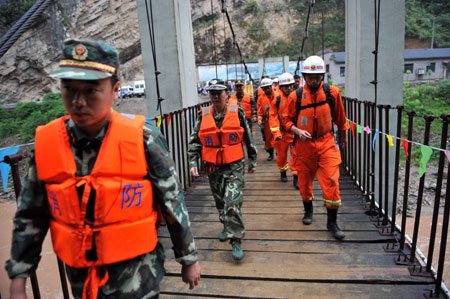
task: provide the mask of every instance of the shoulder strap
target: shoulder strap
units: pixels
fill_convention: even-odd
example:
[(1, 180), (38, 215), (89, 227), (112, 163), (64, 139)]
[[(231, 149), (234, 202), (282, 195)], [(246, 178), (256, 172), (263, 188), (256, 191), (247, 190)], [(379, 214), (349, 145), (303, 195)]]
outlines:
[(297, 125), (297, 121), (300, 110), (302, 98), (303, 92), (303, 87), (299, 87), (296, 91), (296, 95), (297, 99), (296, 104), (296, 112), (295, 125)]
[(209, 106), (206, 106), (208, 107), (203, 107), (202, 110), (203, 110), (202, 112), (203, 116), (208, 116), (211, 112), (211, 108), (213, 107)]
[(330, 85), (328, 83), (324, 83), (323, 85), (323, 89), (326, 96), (326, 101), (330, 107), (332, 119), (333, 119), (334, 111), (334, 106), (333, 99), (330, 92)]
[(329, 84), (324, 82), (323, 87), (324, 92), (326, 96), (326, 101), (328, 104), (330, 108), (332, 123), (332, 131), (334, 135), (334, 105), (333, 98), (331, 95), (330, 90), (330, 86)]
[(278, 95), (276, 99), (277, 99), (276, 106), (278, 111), (279, 111), (281, 100), (281, 96)]

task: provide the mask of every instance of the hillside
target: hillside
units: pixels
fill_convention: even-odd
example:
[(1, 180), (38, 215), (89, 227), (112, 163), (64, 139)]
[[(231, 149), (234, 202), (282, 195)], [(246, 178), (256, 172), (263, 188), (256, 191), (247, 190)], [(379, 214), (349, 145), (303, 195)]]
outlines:
[[(259, 57), (269, 57), (287, 55), (291, 57), (298, 57), (301, 44), (308, 11), (309, 1), (282, 0), (266, 1), (228, 1), (228, 11), (236, 35), (236, 39), (246, 59), (255, 60)], [(212, 63), (213, 59), (213, 22), (215, 29), (215, 39), (217, 55), (217, 59), (222, 62), (233, 60), (238, 54), (232, 44), (232, 36), (227, 20), (220, 10), (218, 5), (211, 11), (210, 0), (191, 1), (193, 9), (192, 17), (194, 33), (194, 41), (197, 64)], [(322, 10), (324, 14), (324, 29), (326, 33), (324, 41), (325, 47), (334, 51), (344, 51), (345, 21), (345, 0), (331, 0), (326, 2), (319, 0), (312, 10), (309, 22), (309, 38), (303, 53), (310, 54), (315, 52), (322, 48)]]
[[(57, 81), (49, 78), (48, 74), (54, 67), (59, 55), (61, 42), (67, 37), (101, 39), (112, 43), (120, 51), (121, 79), (124, 83), (143, 78), (142, 61), (136, 0), (59, 0), (53, 2), (41, 17), (33, 28), (28, 30), (0, 60), (0, 104), (41, 99), (46, 92), (58, 90)], [(256, 0), (227, 0), (227, 7), (239, 45), (246, 59), (254, 61), (259, 57), (270, 57), (284, 55), (298, 57), (310, 0), (274, 0), (270, 1)], [(197, 64), (210, 64), (214, 62), (213, 48), (213, 23), (215, 31), (215, 40), (218, 62), (233, 61), (238, 53), (233, 49), (231, 33), (224, 16), (220, 11), (220, 1), (214, 0), (214, 8), (211, 12), (211, 0), (191, 0), (195, 52)], [(450, 27), (450, 2), (446, 0), (406, 0), (406, 48), (421, 48), (430, 46), (433, 19), (435, 20), (434, 39), (434, 47), (450, 47), (450, 37), (447, 32)], [(324, 45), (329, 51), (344, 51), (345, 21), (345, 0), (317, 0), (312, 12), (309, 25), (309, 36), (303, 54), (309, 55), (322, 49), (322, 13), (323, 11)], [(34, 4), (35, 0), (0, 0), (0, 34), (3, 34)]]

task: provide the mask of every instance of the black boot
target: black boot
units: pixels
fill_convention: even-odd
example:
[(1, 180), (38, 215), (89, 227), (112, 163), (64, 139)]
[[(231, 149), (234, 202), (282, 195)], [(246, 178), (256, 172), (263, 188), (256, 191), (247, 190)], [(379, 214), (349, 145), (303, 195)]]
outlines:
[(267, 161), (272, 161), (274, 158), (274, 150), (272, 149), (268, 149), (267, 151), (269, 154), (269, 158), (268, 156)]
[(304, 211), (303, 224), (308, 225), (309, 225), (312, 223), (313, 209), (313, 202), (311, 201), (303, 201)]
[(298, 190), (299, 188), (298, 181), (298, 177), (297, 175), (293, 175), (293, 184), (294, 188)]
[(288, 181), (287, 177), (286, 172), (280, 172), (281, 177), (281, 181), (283, 182), (287, 182)]
[(328, 207), (327, 212), (327, 229), (332, 232), (335, 238), (339, 240), (344, 239), (345, 237), (345, 233), (341, 230), (337, 224), (337, 209), (329, 209)]

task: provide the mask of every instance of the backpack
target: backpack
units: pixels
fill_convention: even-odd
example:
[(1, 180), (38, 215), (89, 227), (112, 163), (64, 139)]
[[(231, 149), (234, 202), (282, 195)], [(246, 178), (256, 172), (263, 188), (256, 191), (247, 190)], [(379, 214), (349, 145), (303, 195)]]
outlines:
[[(299, 87), (296, 91), (297, 100), (296, 105), (296, 115), (294, 124), (297, 125), (298, 118), (300, 111), (307, 108), (314, 107), (325, 104), (328, 104), (331, 110), (332, 122), (334, 122), (333, 112), (334, 102), (330, 92), (330, 87), (328, 83), (324, 83), (323, 86), (323, 90), (326, 96), (326, 100), (321, 102), (305, 105), (307, 106), (301, 106), (301, 104), (303, 93), (303, 87)], [(296, 140), (298, 135), (294, 135), (293, 145), (295, 145)], [(334, 135), (334, 127), (332, 124), (332, 131)]]
[[(330, 87), (328, 83), (324, 83), (323, 85), (323, 89), (326, 96), (326, 100), (321, 102), (305, 105), (307, 106), (301, 106), (302, 97), (303, 93), (303, 87), (299, 87), (296, 91), (297, 100), (296, 105), (296, 114), (295, 123), (293, 124), (297, 125), (298, 116), (301, 110), (312, 107), (316, 107), (320, 105), (327, 104), (329, 105), (333, 122), (334, 122), (333, 114), (334, 102), (330, 92)], [(277, 100), (277, 105), (279, 105), (278, 102)]]

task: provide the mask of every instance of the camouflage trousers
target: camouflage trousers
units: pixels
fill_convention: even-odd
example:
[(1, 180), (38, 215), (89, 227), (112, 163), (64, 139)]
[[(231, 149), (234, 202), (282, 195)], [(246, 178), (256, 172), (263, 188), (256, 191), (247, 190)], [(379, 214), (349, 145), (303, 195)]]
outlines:
[(243, 201), (244, 175), (244, 160), (217, 167), (208, 175), (209, 184), (214, 198), (216, 207), (219, 213), (219, 221), (224, 224), (224, 229), (229, 239), (241, 239), (245, 233), (245, 228), (241, 208)]
[(254, 135), (253, 128), (253, 122), (251, 118), (247, 118), (247, 122), (251, 132), (252, 136)]
[[(127, 261), (120, 262), (106, 266), (109, 274), (109, 278), (105, 286), (99, 288), (97, 299), (118, 299), (122, 298), (137, 299), (151, 299), (159, 297), (159, 284), (165, 274), (164, 263), (164, 247), (158, 242), (156, 247), (152, 252), (142, 255)], [(71, 285), (74, 298), (81, 299), (83, 291), (84, 284), (87, 277), (88, 268), (74, 268), (66, 265), (66, 272)]]

